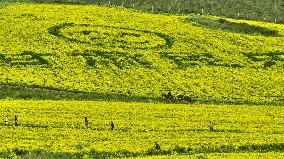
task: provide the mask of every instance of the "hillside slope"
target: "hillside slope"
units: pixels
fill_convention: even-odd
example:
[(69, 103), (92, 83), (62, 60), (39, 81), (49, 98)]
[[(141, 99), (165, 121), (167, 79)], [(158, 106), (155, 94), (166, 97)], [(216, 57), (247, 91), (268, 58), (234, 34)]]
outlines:
[(284, 85), (283, 71), (284, 63), (284, 25), (261, 22), (227, 19), (223, 20), (216, 17), (189, 15), (190, 16), (172, 16), (143, 13), (122, 8), (113, 8), (92, 6), (34, 4), (13, 4), (0, 9), (0, 84), (5, 85), (16, 85), (84, 92), (91, 92), (108, 95), (122, 95), (132, 97), (160, 97), (160, 94), (170, 89), (175, 94), (185, 93), (197, 100), (219, 100), (238, 99), (248, 101), (252, 100), (283, 101)]
[(183, 14), (194, 13), (215, 15), (234, 18), (247, 19), (251, 19), (264, 21), (268, 21), (280, 23), (284, 23), (284, 2), (281, 0), (244, 0), (209, 0), (174, 0), (176, 1), (168, 0), (122, 0), (113, 0), (109, 1), (105, 0), (49, 0), (1, 0), (0, 4), (3, 3), (24, 2), (47, 3), (57, 3), (80, 4), (92, 4), (112, 6), (123, 6), (128, 8), (132, 8), (140, 10), (149, 12), (162, 13), (174, 13)]

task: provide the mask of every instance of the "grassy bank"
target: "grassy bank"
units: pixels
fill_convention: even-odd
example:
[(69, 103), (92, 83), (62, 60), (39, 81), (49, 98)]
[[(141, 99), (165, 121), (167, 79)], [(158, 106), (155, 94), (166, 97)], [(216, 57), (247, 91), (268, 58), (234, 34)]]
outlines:
[(283, 1), (279, 0), (274, 1), (266, 0), (259, 1), (255, 0), (249, 0), (245, 1), (237, 0), (227, 0), (226, 2), (219, 0), (208, 1), (198, 0), (193, 1), (179, 0), (175, 1), (165, 0), (158, 0), (153, 1), (149, 0), (140, 0), (136, 1), (128, 0), (114, 0), (110, 1), (106, 0), (95, 0), (97, 1), (89, 0), (16, 0), (1, 0), (4, 2), (24, 2), (47, 3), (52, 3), (75, 4), (93, 4), (113, 6), (113, 5), (120, 6), (137, 9), (144, 11), (150, 12), (161, 13), (187, 14), (192, 13), (207, 14), (228, 17), (240, 19), (251, 19), (264, 21), (268, 21), (280, 23), (284, 23), (284, 5)]

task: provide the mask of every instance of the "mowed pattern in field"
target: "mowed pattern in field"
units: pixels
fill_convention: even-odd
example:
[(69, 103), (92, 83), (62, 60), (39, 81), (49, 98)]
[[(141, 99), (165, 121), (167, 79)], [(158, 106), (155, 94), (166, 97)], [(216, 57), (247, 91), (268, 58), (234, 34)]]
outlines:
[[(1, 151), (16, 148), (26, 149), (30, 151), (36, 149), (41, 149), (53, 152), (75, 152), (79, 150), (84, 150), (88, 151), (92, 150), (113, 152), (120, 150), (127, 150), (131, 152), (145, 151), (153, 147), (156, 141), (161, 145), (162, 149), (167, 150), (179, 146), (186, 148), (191, 148), (196, 152), (201, 148), (208, 147), (212, 149), (216, 149), (226, 146), (230, 148), (248, 147), (247, 151), (262, 151), (253, 149), (249, 150), (249, 145), (277, 145), (283, 142), (284, 123), (282, 107), (274, 106), (257, 106), (213, 105), (197, 105), (169, 104), (133, 103), (114, 102), (62, 101), (41, 101), (8, 100), (0, 102), (1, 105), (0, 112), (2, 114), (3, 122), (0, 127), (1, 131)], [(88, 117), (91, 128), (86, 130), (84, 120), (85, 115)], [(19, 126), (14, 126), (13, 116), (18, 115)], [(9, 115), (9, 122), (10, 126), (5, 126), (4, 121), (5, 115)], [(214, 124), (214, 132), (209, 132), (209, 123), (211, 120)], [(115, 130), (110, 130), (109, 124), (112, 120), (115, 124)], [(278, 148), (274, 151), (281, 151)]]
[[(108, 95), (122, 95), (132, 97), (160, 97), (161, 93), (169, 89), (175, 94), (184, 93), (199, 100), (213, 100), (239, 99), (259, 101), (283, 101), (284, 65), (284, 25), (276, 24), (261, 22), (227, 19), (224, 24), (219, 24), (221, 28), (209, 28), (205, 22), (218, 22), (218, 17), (188, 15), (189, 16), (164, 15), (144, 13), (119, 7), (115, 8), (92, 6), (45, 4), (13, 4), (0, 9), (0, 84), (5, 85), (15, 85), (84, 92), (92, 92)], [(250, 27), (251, 32), (241, 31)]]

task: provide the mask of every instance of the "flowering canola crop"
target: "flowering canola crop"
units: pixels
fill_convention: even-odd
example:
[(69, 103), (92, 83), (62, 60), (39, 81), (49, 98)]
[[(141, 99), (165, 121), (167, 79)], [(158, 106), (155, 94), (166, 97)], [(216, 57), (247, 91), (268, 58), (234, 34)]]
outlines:
[[(160, 97), (161, 92), (172, 90), (174, 94), (185, 93), (190, 96), (201, 100), (206, 98), (223, 99), (236, 99), (278, 101), (282, 101), (283, 89), (284, 39), (284, 25), (261, 22), (227, 19), (226, 20), (231, 22), (266, 28), (278, 33), (272, 36), (255, 33), (251, 34), (219, 29), (212, 29), (192, 21), (187, 21), (192, 15), (185, 16), (150, 14), (122, 8), (113, 8), (94, 6), (43, 4), (13, 4), (0, 9), (0, 84), (5, 85), (15, 85), (84, 92), (93, 92), (101, 94), (115, 94), (133, 97), (137, 96), (146, 97)], [(205, 17), (211, 20), (218, 17)]]

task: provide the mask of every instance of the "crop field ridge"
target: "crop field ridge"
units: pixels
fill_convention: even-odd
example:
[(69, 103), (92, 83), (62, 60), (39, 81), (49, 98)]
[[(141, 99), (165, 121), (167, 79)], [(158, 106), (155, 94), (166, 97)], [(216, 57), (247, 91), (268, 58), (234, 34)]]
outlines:
[(176, 146), (172, 149), (166, 150), (161, 150), (149, 149), (143, 152), (131, 152), (127, 150), (121, 150), (114, 152), (101, 151), (91, 150), (88, 152), (66, 153), (51, 153), (44, 150), (35, 150), (30, 152), (26, 150), (17, 149), (13, 149), (8, 152), (2, 154), (3, 156), (8, 158), (14, 154), (21, 156), (21, 158), (37, 157), (41, 158), (42, 157), (51, 157), (55, 159), (73, 157), (71, 156), (76, 156), (79, 158), (87, 157), (100, 159), (117, 158), (133, 158), (138, 157), (161, 156), (167, 156), (175, 154), (176, 155), (192, 155), (207, 153), (242, 153), (257, 152), (261, 153), (274, 152), (284, 152), (284, 142), (279, 144), (275, 144), (255, 145), (245, 145), (238, 147), (234, 147), (225, 145), (218, 147), (201, 147), (197, 149), (193, 149), (190, 147), (186, 147)]
[(8, 3), (22, 2), (46, 4), (59, 4), (88, 5), (92, 4), (111, 7), (120, 7), (131, 8), (141, 10), (145, 12), (157, 13), (174, 14), (189, 14), (191, 13), (207, 15), (214, 15), (234, 18), (237, 19), (248, 19), (255, 20), (268, 21), (276, 23), (284, 23), (283, 3), (281, 0), (277, 0), (273, 1), (266, 0), (260, 1), (262, 2), (251, 0), (244, 1), (238, 0), (228, 0), (225, 2), (218, 0), (205, 1), (197, 0), (192, 1), (180, 0), (176, 0), (175, 2), (167, 0), (157, 0), (153, 1), (139, 0), (134, 1), (130, 0), (123, 0), (125, 1), (117, 0), (108, 1), (98, 0), (94, 1), (90, 0), (32, 0), (0, 0), (0, 6), (10, 4)]
[(273, 98), (273, 100), (268, 101), (264, 99), (263, 101), (257, 100), (250, 100), (243, 98), (227, 98), (201, 97), (192, 97), (192, 101), (188, 102), (189, 101), (184, 101), (176, 98), (172, 100), (166, 100), (162, 97), (154, 97), (132, 96), (112, 94), (101, 94), (93, 93), (79, 92), (67, 90), (62, 90), (50, 88), (43, 88), (35, 86), (24, 86), (4, 85), (0, 85), (0, 91), (1, 89), (0, 98), (3, 99), (23, 99), (46, 100), (72, 100), (105, 101), (109, 101), (132, 102), (161, 103), (190, 104), (197, 104), (195, 103), (204, 104), (219, 104), (242, 105), (242, 104), (249, 105), (276, 105), (280, 106), (284, 105), (284, 100), (282, 96), (268, 97), (269, 98)]

